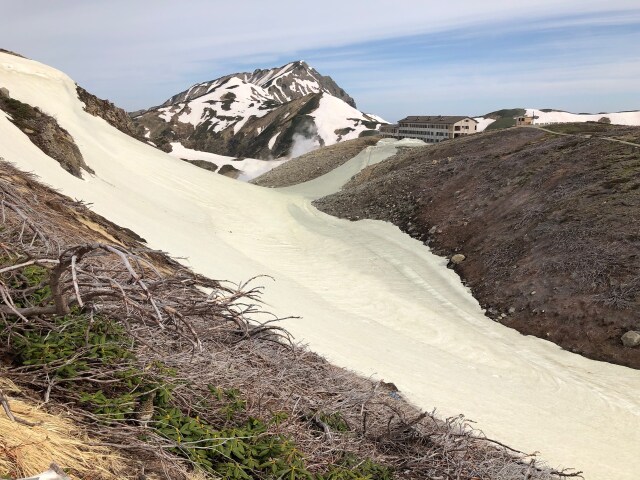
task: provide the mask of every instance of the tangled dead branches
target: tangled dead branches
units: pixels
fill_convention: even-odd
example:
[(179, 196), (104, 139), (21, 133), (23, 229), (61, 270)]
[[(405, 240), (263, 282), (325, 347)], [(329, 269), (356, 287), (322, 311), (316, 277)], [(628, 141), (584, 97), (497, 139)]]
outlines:
[[(195, 319), (215, 319), (218, 324), (222, 320), (236, 325), (237, 329), (234, 333), (239, 339), (259, 336), (278, 337), (288, 340), (288, 333), (280, 327), (254, 322), (249, 314), (257, 310), (259, 289), (234, 291), (215, 282), (197, 277), (184, 269), (169, 275), (164, 275), (149, 261), (122, 248), (100, 243), (90, 243), (67, 248), (56, 258), (32, 258), (1, 268), (0, 292), (4, 305), (0, 306), (0, 317), (6, 322), (5, 315), (15, 315), (25, 322), (44, 315), (64, 316), (77, 309), (106, 314), (127, 324), (131, 332), (135, 332), (133, 325), (153, 326), (161, 330), (169, 328), (179, 337), (191, 343), (193, 348), (202, 349), (200, 337), (193, 325)], [(49, 270), (45, 280), (37, 285), (24, 285), (23, 270), (31, 265)], [(52, 296), (35, 300), (31, 293), (49, 287)], [(212, 294), (206, 295), (195, 286), (212, 289)], [(252, 303), (238, 303), (241, 298)], [(20, 307), (13, 301), (20, 298)]]

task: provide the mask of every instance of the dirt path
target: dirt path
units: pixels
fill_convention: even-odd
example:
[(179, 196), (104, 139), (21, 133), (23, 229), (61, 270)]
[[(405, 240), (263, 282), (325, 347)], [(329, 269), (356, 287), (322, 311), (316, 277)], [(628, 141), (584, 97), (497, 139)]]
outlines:
[(632, 146), (636, 147), (640, 147), (640, 144), (635, 143), (621, 140), (608, 137), (604, 137), (588, 134), (573, 134), (561, 132), (558, 132), (538, 126), (528, 126), (524, 128), (533, 128), (547, 132), (553, 134), (563, 136), (573, 136), (585, 138), (589, 139), (590, 138), (605, 140)]

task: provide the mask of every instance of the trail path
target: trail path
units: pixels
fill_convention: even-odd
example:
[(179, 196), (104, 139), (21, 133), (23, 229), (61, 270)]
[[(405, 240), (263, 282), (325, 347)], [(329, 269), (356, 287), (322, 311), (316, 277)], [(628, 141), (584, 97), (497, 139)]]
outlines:
[(635, 143), (621, 140), (609, 137), (605, 137), (586, 134), (573, 134), (561, 132), (557, 132), (549, 129), (538, 126), (527, 126), (524, 128), (533, 128), (547, 132), (555, 135), (566, 136), (574, 136), (583, 138), (588, 139), (597, 139), (624, 144), (640, 148), (640, 144)]

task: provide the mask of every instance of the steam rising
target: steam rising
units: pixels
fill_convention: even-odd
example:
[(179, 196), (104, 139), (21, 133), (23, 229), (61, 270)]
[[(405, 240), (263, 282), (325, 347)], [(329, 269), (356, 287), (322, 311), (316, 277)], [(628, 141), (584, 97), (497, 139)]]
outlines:
[(313, 121), (310, 120), (303, 123), (292, 136), (292, 145), (289, 154), (289, 158), (295, 158), (318, 148), (322, 145), (321, 144), (318, 138), (318, 133), (316, 125)]

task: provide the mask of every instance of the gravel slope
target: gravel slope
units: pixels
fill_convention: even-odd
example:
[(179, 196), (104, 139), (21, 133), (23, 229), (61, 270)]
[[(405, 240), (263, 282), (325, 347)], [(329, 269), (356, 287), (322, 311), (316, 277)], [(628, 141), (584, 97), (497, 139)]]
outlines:
[(311, 180), (325, 174), (348, 161), (368, 146), (374, 145), (382, 138), (378, 136), (369, 136), (343, 142), (324, 148), (318, 149), (291, 160), (254, 179), (249, 183), (267, 187), (286, 187)]

